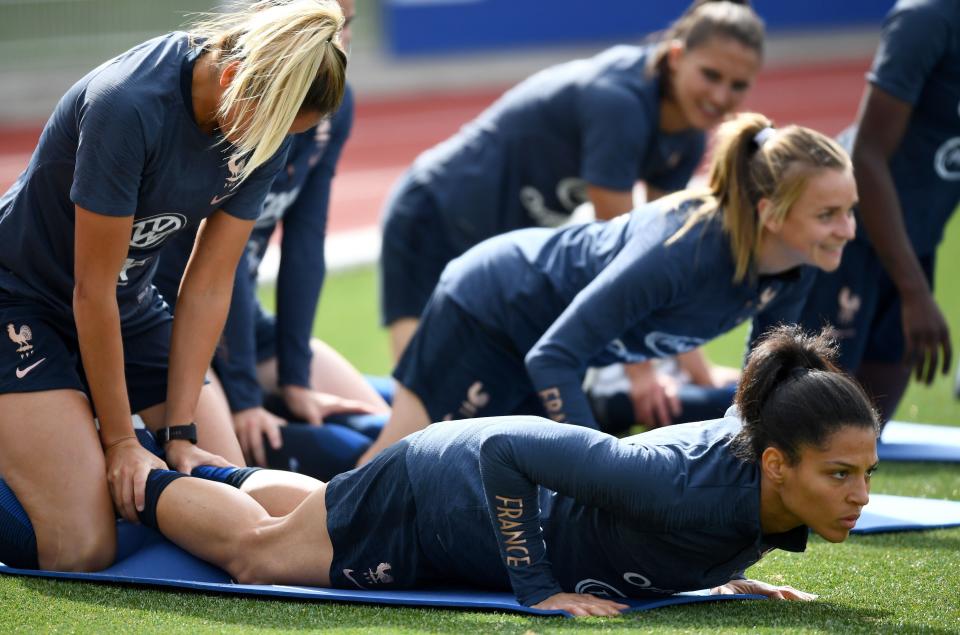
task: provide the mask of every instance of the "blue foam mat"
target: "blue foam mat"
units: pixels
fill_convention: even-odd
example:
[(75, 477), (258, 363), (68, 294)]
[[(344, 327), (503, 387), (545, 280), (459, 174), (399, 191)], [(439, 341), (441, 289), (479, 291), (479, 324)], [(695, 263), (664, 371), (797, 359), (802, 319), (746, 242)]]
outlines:
[(878, 448), (878, 455), (881, 461), (918, 461), (941, 462), (960, 462), (960, 427), (956, 426), (935, 425), (890, 421), (885, 426)]
[(871, 494), (869, 503), (864, 509), (852, 533), (865, 534), (920, 530), (955, 527), (960, 526), (960, 501), (955, 501), (875, 494)]
[[(120, 521), (118, 525), (118, 560), (110, 567), (97, 573), (68, 573), (17, 569), (0, 564), (0, 573), (82, 581), (132, 584), (254, 596), (321, 601), (335, 601), (444, 608), (491, 609), (541, 615), (568, 615), (561, 611), (544, 611), (521, 606), (510, 593), (457, 589), (398, 591), (347, 590), (297, 586), (235, 584), (225, 572), (186, 553), (149, 528)], [(960, 526), (960, 502), (873, 494), (853, 533), (864, 534)], [(697, 602), (761, 598), (753, 595), (712, 596), (704, 591), (646, 600), (626, 599), (620, 601), (630, 606), (629, 612)]]
[[(121, 583), (253, 596), (320, 601), (335, 601), (444, 608), (491, 609), (542, 615), (569, 615), (562, 611), (544, 611), (520, 605), (511, 593), (456, 589), (394, 591), (346, 590), (299, 586), (265, 585), (245, 585), (233, 583), (227, 573), (186, 553), (149, 528), (120, 522), (118, 526), (118, 555), (115, 564), (99, 573), (70, 573), (17, 569), (0, 564), (0, 573), (60, 579), (107, 583)], [(647, 600), (624, 599), (620, 601), (631, 606), (627, 612), (653, 609), (666, 606), (709, 601), (722, 601), (744, 599), (762, 599), (762, 596), (748, 595), (713, 596), (703, 591)]]

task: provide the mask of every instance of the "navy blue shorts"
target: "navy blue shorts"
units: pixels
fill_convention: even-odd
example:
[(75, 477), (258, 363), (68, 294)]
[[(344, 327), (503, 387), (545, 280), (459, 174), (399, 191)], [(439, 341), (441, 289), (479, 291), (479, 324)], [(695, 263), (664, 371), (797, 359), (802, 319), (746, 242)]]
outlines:
[(506, 336), (483, 325), (453, 301), (440, 287), (431, 298), (423, 314), (417, 331), (401, 357), (393, 377), (421, 399), (432, 421), (516, 414), (546, 415), (527, 373), (522, 356)]
[(382, 245), (380, 259), (381, 322), (384, 327), (402, 318), (415, 318), (421, 315), (447, 263), (460, 255), (446, 235), (441, 214), (431, 194), (422, 186), (405, 177), (392, 191), (384, 212)]
[[(81, 361), (75, 323), (34, 300), (21, 298), (0, 290), (0, 323), (6, 335), (0, 347), (0, 394), (66, 389), (80, 390), (90, 396)], [(125, 374), (131, 410), (136, 413), (166, 400), (168, 361), (173, 318), (158, 305), (156, 316), (138, 329), (135, 334), (123, 333)]]
[(439, 578), (422, 549), (418, 535), (415, 500), (406, 465), (407, 441), (400, 441), (379, 454), (368, 464), (337, 476), (328, 483), (325, 495), (327, 526), (333, 547), (333, 558), (330, 571), (331, 586), (335, 588), (356, 589), (400, 589), (426, 586)]
[[(902, 331), (901, 304), (897, 289), (887, 274), (871, 246), (864, 238), (860, 237), (847, 245), (839, 269), (833, 273), (820, 272), (809, 295), (800, 320), (801, 325), (808, 330), (816, 330), (827, 324), (834, 326), (837, 331), (840, 348), (839, 364), (848, 372), (855, 373), (862, 362), (898, 363), (903, 360), (905, 345)], [(935, 258), (932, 254), (918, 259), (932, 288)]]

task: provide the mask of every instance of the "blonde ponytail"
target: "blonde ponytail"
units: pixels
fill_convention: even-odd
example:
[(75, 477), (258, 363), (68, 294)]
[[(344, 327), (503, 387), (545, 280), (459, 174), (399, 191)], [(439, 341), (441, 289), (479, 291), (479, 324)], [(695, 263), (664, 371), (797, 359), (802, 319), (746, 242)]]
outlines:
[(229, 13), (212, 17), (193, 26), (189, 31), (195, 39), (203, 40), (205, 48), (218, 54), (218, 64), (222, 67), (234, 62), (239, 63), (233, 79), (223, 94), (218, 109), (218, 118), (232, 122), (232, 126), (223, 132), (235, 141), (234, 161), (243, 166), (240, 175), (243, 180), (278, 151), (298, 112), (310, 111), (326, 114), (338, 108), (345, 88), (346, 56), (340, 48), (338, 36), (344, 21), (341, 9), (336, 2), (325, 0), (262, 0), (252, 4), (246, 4)]
[(722, 124), (718, 130), (708, 177), (708, 191), (702, 195), (704, 202), (688, 219), (684, 225), (666, 244), (675, 242), (701, 220), (722, 210), (724, 231), (729, 235), (735, 267), (734, 282), (740, 282), (744, 279), (759, 248), (763, 221), (759, 216), (758, 203), (762, 197), (770, 202), (767, 213), (771, 220), (783, 220), (802, 193), (811, 175), (818, 169), (851, 169), (850, 157), (834, 140), (812, 129), (794, 125), (775, 130), (771, 121), (759, 113), (742, 113), (736, 117)]

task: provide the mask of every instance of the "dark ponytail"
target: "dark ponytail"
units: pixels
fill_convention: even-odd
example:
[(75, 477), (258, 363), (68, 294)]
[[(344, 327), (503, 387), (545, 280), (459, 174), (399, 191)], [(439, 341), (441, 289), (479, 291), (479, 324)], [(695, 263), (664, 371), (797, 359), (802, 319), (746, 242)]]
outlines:
[(733, 442), (734, 452), (742, 459), (755, 463), (767, 447), (775, 447), (781, 450), (792, 463), (798, 460), (802, 446), (823, 447), (834, 432), (845, 426), (869, 427), (879, 434), (879, 422), (877, 414), (864, 391), (857, 383), (833, 364), (837, 349), (825, 331), (815, 336), (804, 333), (798, 326), (780, 326), (765, 334), (750, 354), (739, 385), (735, 399), (744, 427)]

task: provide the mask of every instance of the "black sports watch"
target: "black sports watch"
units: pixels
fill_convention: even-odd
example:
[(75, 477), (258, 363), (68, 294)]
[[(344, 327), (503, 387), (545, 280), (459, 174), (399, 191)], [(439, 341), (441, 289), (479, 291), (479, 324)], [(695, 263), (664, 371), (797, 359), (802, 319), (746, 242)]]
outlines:
[(161, 428), (155, 433), (158, 443), (162, 446), (173, 440), (186, 440), (193, 444), (197, 444), (197, 431), (195, 423)]

